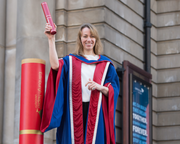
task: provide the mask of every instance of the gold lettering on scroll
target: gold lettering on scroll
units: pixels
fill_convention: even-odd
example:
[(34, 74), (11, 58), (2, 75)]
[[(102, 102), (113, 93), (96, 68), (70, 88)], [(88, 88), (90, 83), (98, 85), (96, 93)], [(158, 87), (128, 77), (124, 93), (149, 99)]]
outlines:
[(42, 86), (43, 88), (42, 83), (42, 72), (39, 72), (38, 79), (38, 90), (37, 88), (38, 92), (39, 93), (35, 94), (35, 104), (36, 112), (38, 112), (41, 118), (42, 114), (42, 105), (43, 93)]

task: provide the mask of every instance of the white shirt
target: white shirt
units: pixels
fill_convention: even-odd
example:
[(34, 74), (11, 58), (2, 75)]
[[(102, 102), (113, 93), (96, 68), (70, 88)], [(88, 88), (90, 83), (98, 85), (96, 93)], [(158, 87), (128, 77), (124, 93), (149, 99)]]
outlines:
[[(92, 81), (93, 79), (94, 73), (96, 65), (97, 64), (87, 64), (82, 62), (81, 69), (81, 78), (82, 94), (82, 101), (85, 102), (89, 102), (90, 100), (91, 91), (89, 89), (88, 91), (88, 86), (85, 87), (85, 84), (89, 81), (89, 77)], [(94, 55), (83, 55), (87, 58), (85, 59), (92, 60), (98, 60), (99, 58), (99, 56), (98, 55), (92, 56)]]

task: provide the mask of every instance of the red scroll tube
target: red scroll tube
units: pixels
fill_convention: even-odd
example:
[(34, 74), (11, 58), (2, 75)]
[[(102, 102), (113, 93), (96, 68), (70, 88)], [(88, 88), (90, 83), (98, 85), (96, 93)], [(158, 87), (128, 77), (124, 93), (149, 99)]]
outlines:
[(41, 133), (40, 128), (42, 110), (44, 93), (45, 81), (45, 61), (40, 59), (24, 59), (23, 61), (22, 59), (21, 74), (21, 93), (20, 114), (20, 127), (19, 144), (43, 144), (43, 133)]
[(56, 30), (51, 16), (48, 6), (46, 2), (42, 2), (44, 3), (41, 3), (42, 8), (47, 22), (48, 23), (52, 26), (52, 28), (50, 32), (52, 35), (56, 34)]

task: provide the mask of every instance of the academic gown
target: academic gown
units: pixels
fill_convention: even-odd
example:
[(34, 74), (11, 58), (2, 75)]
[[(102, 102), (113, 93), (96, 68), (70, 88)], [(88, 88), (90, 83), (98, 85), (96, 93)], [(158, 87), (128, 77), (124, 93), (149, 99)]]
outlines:
[[(51, 70), (49, 74), (44, 102), (43, 109), (42, 119), (40, 129), (43, 133), (54, 128), (57, 128), (57, 133), (56, 138), (57, 144), (115, 144), (115, 116), (116, 106), (120, 88), (119, 81), (116, 71), (110, 59), (100, 54), (98, 60), (88, 60), (81, 56), (71, 54), (59, 60), (59, 67), (58, 71)], [(83, 131), (83, 113), (82, 100), (81, 77), (81, 62), (88, 64), (96, 64), (93, 81), (98, 83), (109, 88), (109, 93), (107, 97), (97, 90), (91, 91), (91, 93), (88, 112), (85, 133), (85, 135)]]

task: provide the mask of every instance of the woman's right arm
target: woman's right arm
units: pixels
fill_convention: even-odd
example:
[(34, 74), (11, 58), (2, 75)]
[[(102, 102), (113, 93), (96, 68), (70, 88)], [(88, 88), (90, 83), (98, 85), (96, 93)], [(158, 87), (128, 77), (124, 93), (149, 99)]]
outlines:
[(49, 47), (49, 56), (50, 62), (52, 69), (57, 70), (58, 70), (59, 66), (58, 58), (56, 50), (55, 41), (55, 35), (50, 34), (50, 31), (52, 27), (51, 27), (49, 23), (46, 23), (45, 31), (44, 32), (47, 37), (48, 37)]

